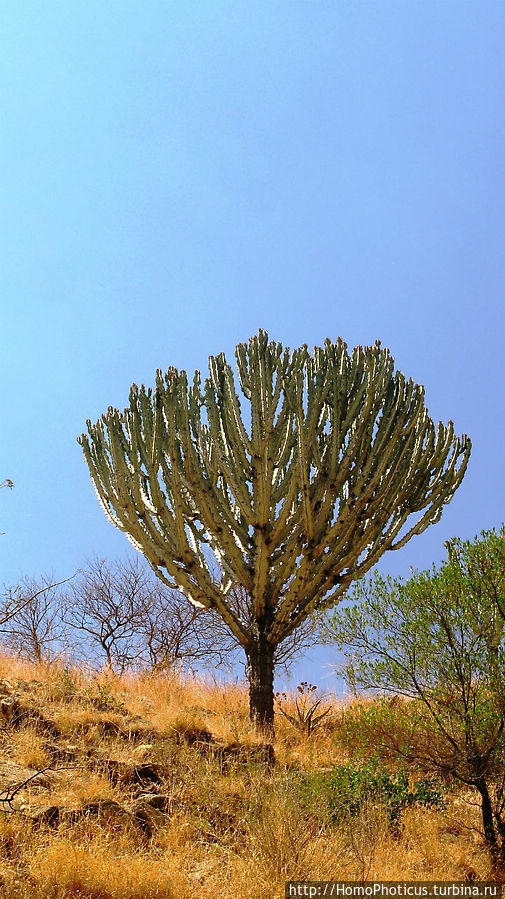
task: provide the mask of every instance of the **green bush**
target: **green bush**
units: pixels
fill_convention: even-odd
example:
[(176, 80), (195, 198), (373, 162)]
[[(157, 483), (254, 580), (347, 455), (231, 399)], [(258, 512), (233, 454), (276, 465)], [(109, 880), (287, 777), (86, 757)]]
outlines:
[(445, 809), (444, 790), (442, 783), (433, 779), (424, 778), (410, 785), (407, 768), (402, 767), (392, 774), (372, 760), (359, 767), (351, 763), (337, 766), (330, 772), (314, 775), (304, 781), (302, 791), (306, 799), (313, 798), (315, 793), (325, 800), (329, 813), (330, 821), (335, 824), (347, 817), (355, 816), (369, 804), (380, 805), (385, 808), (390, 826), (394, 828), (399, 826), (402, 814), (406, 808), (416, 805), (441, 809)]
[[(341, 717), (336, 737), (337, 745), (340, 751), (344, 751), (351, 759), (362, 764), (370, 764), (371, 760), (382, 763), (408, 764), (419, 768), (423, 774), (427, 773), (418, 756), (423, 757), (424, 742), (428, 739), (434, 741), (437, 735), (433, 733), (433, 727), (426, 728), (426, 717), (419, 703), (414, 700), (407, 703), (398, 698), (392, 699), (378, 696), (368, 703), (359, 703), (349, 706)], [(430, 774), (436, 773), (431, 769)]]
[(100, 680), (95, 677), (85, 690), (83, 695), (84, 699), (100, 711), (125, 712), (125, 707), (123, 702), (115, 697), (110, 682), (107, 678)]
[(68, 664), (63, 669), (58, 672), (54, 679), (53, 697), (56, 701), (67, 702), (71, 702), (75, 699), (78, 689), (78, 685), (75, 673)]
[(355, 695), (369, 691), (391, 697), (389, 712), (384, 699), (369, 710), (348, 718), (347, 727), (354, 726), (356, 747), (362, 751), (373, 746), (383, 759), (389, 755), (473, 788), (480, 799), (483, 830), (494, 864), (505, 865), (505, 601), (505, 525), (498, 531), (484, 531), (471, 542), (456, 538), (446, 541), (448, 561), (425, 572), (414, 572), (407, 581), (378, 575), (358, 581), (348, 598), (354, 600), (348, 607), (321, 618), (321, 635), (344, 649), (346, 678)]

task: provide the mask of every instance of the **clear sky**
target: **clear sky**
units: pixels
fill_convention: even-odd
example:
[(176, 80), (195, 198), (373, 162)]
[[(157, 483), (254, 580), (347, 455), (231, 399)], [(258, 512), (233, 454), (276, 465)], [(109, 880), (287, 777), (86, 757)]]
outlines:
[[(11, 585), (22, 574), (68, 576), (90, 556), (123, 557), (130, 551), (126, 538), (107, 521), (96, 500), (76, 436), (111, 405), (125, 407), (131, 382), (153, 384), (156, 368), (206, 369), (208, 355), (224, 350), (231, 359), (235, 345), (262, 328), (291, 348), (341, 336), (352, 346), (382, 340), (406, 375), (425, 385), (429, 414), (472, 436), (473, 450), (466, 478), (440, 523), (383, 560), (381, 569), (399, 575), (442, 559), (447, 536), (469, 537), (504, 520), (504, 345), (505, 3), (486, 0), (180, 0), (3, 0), (0, 6), (0, 61), (2, 354), (3, 377), (0, 475), (14, 480), (15, 490), (1, 492), (0, 580)], [(331, 652), (318, 650), (296, 668), (293, 675), (327, 685)]]

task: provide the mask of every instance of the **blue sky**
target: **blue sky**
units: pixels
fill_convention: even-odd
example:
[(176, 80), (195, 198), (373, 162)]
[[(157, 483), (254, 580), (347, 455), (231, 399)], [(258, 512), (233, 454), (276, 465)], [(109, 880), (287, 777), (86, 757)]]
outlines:
[[(341, 336), (352, 346), (382, 340), (403, 372), (425, 386), (429, 414), (472, 436), (473, 450), (467, 476), (440, 523), (382, 561), (382, 569), (398, 575), (441, 559), (447, 536), (470, 537), (505, 520), (503, 463), (505, 427), (503, 411), (505, 130), (503, 95), (505, 3), (486, 0), (326, 0), (239, 0), (203, 2), (4, 0), (0, 8), (1, 247), (3, 396), (0, 474), (15, 481), (15, 490), (1, 492), (0, 580), (13, 584), (22, 574), (68, 576), (92, 554), (113, 558), (129, 553), (127, 539), (109, 524), (97, 503), (76, 437), (110, 405), (124, 407), (131, 382), (153, 384), (156, 368), (205, 369), (209, 353), (227, 352), (261, 328), (291, 347)], [(292, 674), (326, 684), (331, 652), (318, 650), (297, 667)]]

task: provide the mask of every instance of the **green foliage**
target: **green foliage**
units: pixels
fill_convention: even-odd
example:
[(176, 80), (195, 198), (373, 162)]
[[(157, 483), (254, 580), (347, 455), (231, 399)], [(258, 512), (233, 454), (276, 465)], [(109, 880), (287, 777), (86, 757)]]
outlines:
[(83, 698), (97, 709), (101, 711), (125, 712), (125, 708), (123, 702), (117, 699), (112, 690), (112, 687), (109, 679), (107, 677), (100, 679), (94, 678), (84, 691)]
[[(416, 573), (406, 582), (376, 575), (367, 582), (357, 583), (353, 595), (356, 605), (332, 616), (326, 623), (327, 633), (333, 635), (347, 656), (346, 677), (356, 689), (373, 689), (402, 695), (418, 701), (408, 709), (412, 724), (414, 716), (417, 731), (428, 728), (438, 733), (432, 749), (440, 755), (439, 763), (468, 782), (472, 780), (475, 757), (496, 756), (496, 749), (505, 750), (502, 737), (504, 726), (505, 660), (504, 619), (500, 605), (505, 574), (505, 533), (504, 529), (498, 537), (494, 532), (483, 532), (481, 540), (472, 543), (455, 540), (449, 544), (449, 559), (437, 570)], [(440, 739), (446, 749), (440, 754)], [(398, 706), (395, 718), (402, 717)]]
[(386, 811), (389, 824), (393, 829), (399, 826), (403, 812), (413, 805), (441, 809), (445, 809), (444, 790), (441, 782), (428, 778), (421, 779), (410, 785), (407, 768), (402, 767), (392, 774), (379, 764), (376, 759), (359, 766), (352, 763), (336, 766), (331, 772), (313, 775), (304, 782), (305, 795), (317, 794), (326, 801), (332, 823), (338, 823), (346, 817), (357, 815), (369, 805), (382, 806)]
[(341, 718), (338, 731), (338, 740), (341, 747), (354, 759), (367, 761), (374, 757), (378, 757), (383, 761), (389, 761), (398, 757), (410, 761), (418, 726), (412, 702), (407, 709), (393, 701), (378, 697), (372, 703), (351, 705)]
[(475, 787), (481, 795), (484, 831), (491, 846), (496, 842), (495, 824), (502, 841), (502, 850), (505, 858), (505, 679), (505, 526), (499, 533), (483, 531), (473, 542), (456, 539), (447, 542), (448, 560), (437, 569), (413, 573), (407, 582), (379, 576), (358, 583), (351, 595), (356, 604), (322, 621), (321, 626), (328, 639), (333, 638), (346, 654), (346, 678), (355, 691), (369, 689), (405, 697), (356, 713), (354, 724), (364, 741), (371, 734), (382, 750), (443, 773)]
[(74, 673), (72, 669), (68, 664), (62, 670), (58, 672), (54, 680), (54, 684), (53, 695), (55, 699), (64, 702), (70, 702), (75, 698), (78, 691), (78, 684)]

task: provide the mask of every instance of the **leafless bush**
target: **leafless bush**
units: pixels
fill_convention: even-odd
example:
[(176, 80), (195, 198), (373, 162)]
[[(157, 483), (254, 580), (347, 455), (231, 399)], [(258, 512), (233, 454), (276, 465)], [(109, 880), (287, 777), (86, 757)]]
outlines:
[(106, 664), (113, 670), (121, 672), (131, 665), (136, 655), (136, 634), (140, 625), (143, 603), (143, 592), (147, 586), (146, 572), (140, 565), (132, 563), (110, 563), (96, 558), (89, 562), (72, 585), (65, 598), (64, 621), (81, 643), (80, 656), (93, 656), (101, 664)]
[(110, 562), (95, 559), (87, 563), (85, 569), (72, 585), (66, 597), (65, 623), (76, 633), (84, 636), (87, 651), (99, 656), (99, 661), (119, 673), (132, 668), (147, 668), (162, 670), (178, 664), (187, 666), (223, 663), (233, 653), (235, 646), (218, 617), (207, 611), (194, 608), (177, 590), (164, 587), (150, 570), (138, 560)]
[(4, 645), (18, 656), (36, 662), (47, 661), (59, 653), (66, 646), (66, 638), (62, 615), (62, 599), (60, 589), (62, 582), (56, 583), (54, 578), (46, 575), (39, 579), (24, 577), (18, 586), (6, 590), (0, 602), (0, 632)]
[[(25, 577), (17, 587), (7, 590), (0, 599), (0, 638), (6, 647), (20, 657), (37, 662), (49, 660), (62, 653), (75, 660), (108, 667), (118, 673), (141, 668), (160, 671), (179, 665), (189, 669), (230, 664), (236, 659), (239, 645), (217, 614), (194, 606), (177, 590), (166, 587), (140, 559), (111, 562), (95, 558), (70, 579), (57, 583), (49, 575), (38, 579)], [(276, 664), (287, 668), (294, 657), (316, 641), (309, 621), (278, 648)], [(249, 606), (241, 586), (231, 588), (230, 599), (240, 616), (246, 621)]]
[(220, 617), (209, 611), (196, 608), (176, 590), (165, 588), (156, 578), (152, 578), (146, 599), (139, 631), (139, 640), (141, 648), (139, 660), (154, 670), (163, 670), (181, 663), (190, 668), (200, 664), (205, 665), (221, 665), (230, 661), (237, 647), (236, 641), (225, 627)]

